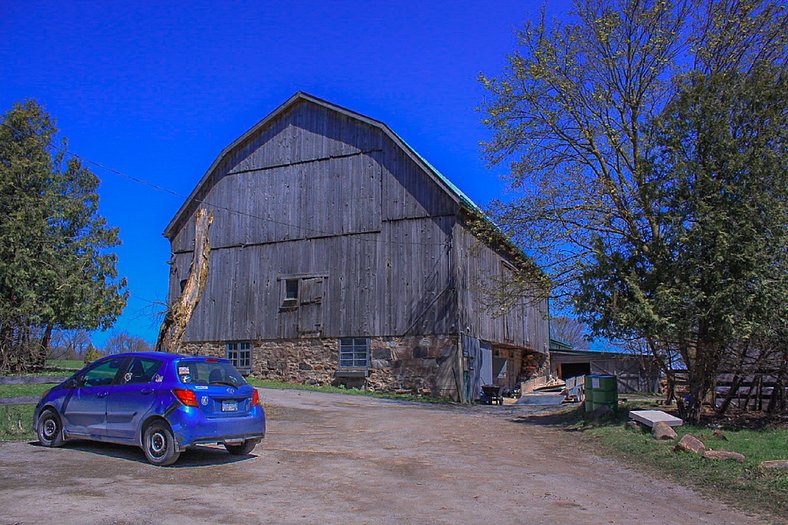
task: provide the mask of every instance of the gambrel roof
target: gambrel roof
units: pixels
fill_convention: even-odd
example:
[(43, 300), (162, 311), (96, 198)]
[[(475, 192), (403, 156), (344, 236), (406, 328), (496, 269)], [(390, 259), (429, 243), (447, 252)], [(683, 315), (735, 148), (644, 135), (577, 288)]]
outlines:
[(459, 205), (475, 213), (484, 215), (481, 209), (464, 193), (425, 159), (384, 123), (302, 92), (297, 92), (281, 105), (224, 149), (212, 164), (165, 229), (164, 236), (171, 239), (177, 232), (179, 225), (192, 211), (197, 196), (210, 181), (213, 174), (230, 154), (242, 146), (265, 129), (280, 116), (299, 103), (305, 101), (352, 118), (379, 129), (409, 157), (431, 177), (440, 188), (444, 191)]

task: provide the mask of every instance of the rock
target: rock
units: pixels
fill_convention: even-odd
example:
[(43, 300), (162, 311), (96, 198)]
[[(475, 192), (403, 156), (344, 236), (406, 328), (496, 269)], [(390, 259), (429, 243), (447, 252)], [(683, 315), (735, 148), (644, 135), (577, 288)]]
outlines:
[(702, 453), (705, 449), (705, 445), (700, 440), (689, 434), (685, 434), (680, 440), (675, 447), (676, 452), (677, 451), (681, 450), (698, 454)]
[(642, 431), (642, 426), (637, 422), (633, 420), (630, 420), (626, 423), (625, 427), (629, 430)]
[(652, 435), (654, 439), (661, 440), (671, 440), (676, 438), (677, 436), (676, 432), (667, 423), (663, 421), (659, 421), (653, 426), (652, 431)]
[(413, 357), (417, 359), (429, 357), (429, 351), (427, 348), (420, 346), (416, 346), (413, 350)]
[(746, 457), (742, 454), (735, 452), (720, 450), (707, 450), (703, 453), (703, 457), (710, 459), (725, 460), (730, 460), (737, 461), (743, 463)]
[(310, 364), (303, 362), (302, 362), (298, 364), (298, 368), (301, 370), (312, 370), (313, 368)]
[(392, 353), (390, 349), (386, 348), (374, 348), (372, 351), (372, 358), (380, 360), (392, 360)]
[(758, 466), (763, 470), (788, 470), (788, 460), (770, 460), (766, 461), (762, 461)]
[(716, 438), (724, 440), (728, 440), (721, 430), (717, 429), (716, 428), (713, 432), (713, 434)]

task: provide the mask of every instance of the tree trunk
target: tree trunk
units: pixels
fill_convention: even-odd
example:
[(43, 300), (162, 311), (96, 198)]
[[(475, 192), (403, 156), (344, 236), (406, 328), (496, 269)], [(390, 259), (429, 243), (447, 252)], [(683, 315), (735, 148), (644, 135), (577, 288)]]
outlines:
[(738, 391), (742, 380), (741, 376), (735, 375), (732, 382), (731, 386), (726, 396), (721, 405), (717, 410), (717, 414), (721, 416), (725, 414), (733, 398)]
[(191, 316), (199, 301), (208, 276), (209, 266), (210, 244), (208, 235), (210, 226), (213, 220), (213, 213), (202, 208), (197, 211), (195, 222), (195, 239), (193, 257), (188, 276), (180, 296), (169, 307), (162, 324), (156, 345), (156, 349), (160, 351), (177, 352), (181, 345), (184, 332)]
[(38, 347), (37, 352), (34, 356), (33, 369), (42, 369), (46, 366), (46, 362), (49, 355), (49, 350), (53, 329), (52, 325), (47, 325), (45, 329)]

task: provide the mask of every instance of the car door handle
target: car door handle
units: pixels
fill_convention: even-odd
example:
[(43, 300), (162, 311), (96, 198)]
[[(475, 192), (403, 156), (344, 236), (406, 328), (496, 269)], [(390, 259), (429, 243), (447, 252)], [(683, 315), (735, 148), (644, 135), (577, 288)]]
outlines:
[(99, 392), (97, 395), (98, 398), (103, 398), (108, 396), (109, 392), (107, 391), (101, 391), (103, 392)]
[(145, 395), (150, 394), (154, 391), (150, 388), (148, 387), (146, 387), (142, 389), (141, 388), (140, 393)]

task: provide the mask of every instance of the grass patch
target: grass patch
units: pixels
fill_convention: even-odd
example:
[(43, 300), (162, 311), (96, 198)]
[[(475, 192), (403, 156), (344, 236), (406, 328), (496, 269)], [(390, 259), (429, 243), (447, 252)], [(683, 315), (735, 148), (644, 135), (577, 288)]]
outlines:
[(35, 372), (17, 373), (8, 373), (0, 374), (0, 376), (13, 377), (64, 377), (62, 378), (68, 377), (74, 374), (74, 371), (61, 369), (45, 369), (40, 371)]
[[(640, 403), (629, 403), (624, 405), (617, 415), (601, 423), (591, 423), (576, 413), (564, 415), (563, 426), (581, 431), (595, 451), (602, 451), (624, 460), (631, 466), (640, 467), (650, 473), (666, 476), (678, 482), (748, 511), (772, 513), (775, 517), (788, 515), (788, 475), (785, 471), (766, 473), (761, 471), (758, 466), (763, 460), (788, 459), (788, 428), (738, 429), (722, 430), (722, 436), (714, 434), (714, 429), (704, 426), (683, 425), (675, 428), (679, 438), (669, 441), (658, 441), (653, 439), (649, 432), (628, 429), (624, 427), (630, 409), (644, 408)], [(710, 460), (696, 454), (674, 451), (675, 444), (684, 434), (691, 434), (702, 441), (707, 448), (739, 452), (745, 456), (745, 462)]]
[(25, 440), (35, 439), (35, 434), (31, 428), (32, 421), (35, 405), (30, 404), (28, 405), (0, 405), (0, 441)]
[(247, 378), (248, 382), (255, 387), (277, 389), (302, 390), (329, 393), (336, 393), (350, 395), (355, 395), (379, 398), (428, 403), (446, 404), (453, 403), (452, 399), (446, 398), (439, 398), (409, 394), (402, 394), (372, 391), (350, 388), (301, 384), (251, 378)]
[(14, 384), (12, 385), (0, 385), (0, 398), (9, 397), (34, 396), (41, 396), (46, 391), (54, 386), (53, 384)]

